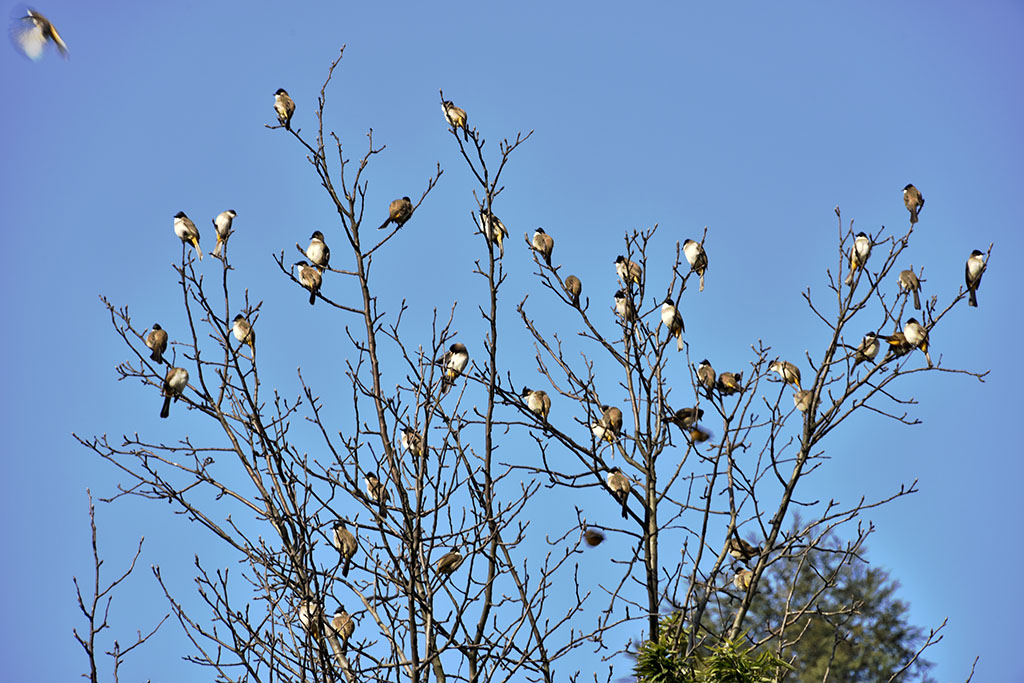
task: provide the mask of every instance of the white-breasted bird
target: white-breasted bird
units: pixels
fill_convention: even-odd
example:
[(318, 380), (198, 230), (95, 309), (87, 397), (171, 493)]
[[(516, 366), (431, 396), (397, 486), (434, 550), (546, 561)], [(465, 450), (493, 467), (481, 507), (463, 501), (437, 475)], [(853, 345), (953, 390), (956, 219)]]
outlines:
[(976, 293), (987, 265), (985, 262), (985, 255), (981, 250), (974, 249), (966, 262), (965, 279), (969, 295), (969, 307), (978, 307)]
[(199, 260), (202, 260), (203, 254), (199, 244), (200, 234), (198, 229), (190, 218), (183, 212), (179, 211), (174, 217), (174, 231), (176, 235), (183, 243), (192, 244), (198, 254)]
[(52, 42), (62, 56), (66, 58), (68, 54), (67, 46), (49, 19), (34, 10), (28, 9), (25, 16), (19, 18), (11, 30), (11, 34), (15, 43), (26, 56), (35, 61), (41, 58), (47, 42)]
[(237, 215), (236, 211), (229, 209), (220, 213), (212, 220), (215, 230), (217, 241), (215, 248), (211, 254), (215, 257), (219, 257), (223, 246), (225, 246), (232, 232), (232, 226), (233, 220)]
[(677, 350), (681, 351), (684, 345), (683, 343), (682, 334), (685, 330), (684, 321), (674, 302), (670, 297), (666, 297), (661, 307), (661, 318), (664, 325), (668, 328), (670, 337), (675, 336), (677, 340)]
[(532, 237), (531, 244), (532, 248), (543, 257), (546, 264), (550, 267), (554, 241), (552, 237), (546, 233), (542, 227), (538, 227)]
[(503, 240), (508, 237), (508, 230), (500, 219), (486, 208), (481, 208), (479, 217), (481, 231), (490, 245), (498, 244), (499, 249), (499, 258), (503, 257)]
[(189, 378), (189, 374), (186, 369), (179, 367), (169, 367), (165, 375), (162, 390), (162, 394), (164, 399), (160, 415), (161, 418), (167, 418), (169, 415), (170, 406), (172, 399), (176, 401), (178, 397), (182, 394), (188, 383)]
[(706, 252), (702, 244), (690, 239), (685, 239), (683, 246), (684, 256), (691, 267), (691, 271), (697, 273), (699, 277), (699, 291), (703, 291), (705, 282), (704, 276), (708, 265), (708, 260)]
[(290, 122), (295, 110), (295, 103), (284, 88), (279, 88), (275, 93), (274, 108), (278, 118), (279, 124), (290, 130)]
[(330, 249), (326, 244), (324, 236), (321, 231), (317, 230), (311, 234), (310, 241), (305, 253), (311, 264), (317, 268), (322, 273), (329, 268), (330, 256)]
[(872, 246), (870, 238), (863, 231), (856, 235), (850, 254), (850, 270), (844, 284), (848, 286), (854, 285), (856, 272), (859, 268), (862, 269), (865, 265), (870, 255)]
[(461, 343), (457, 342), (450, 345), (449, 349), (442, 356), (437, 362), (443, 369), (441, 389), (443, 395), (447, 393), (454, 385), (459, 376), (463, 373), (468, 364), (469, 356), (467, 347)]
[(914, 318), (910, 318), (905, 324), (903, 328), (904, 337), (909, 344), (921, 350), (925, 355), (928, 366), (932, 367), (932, 361), (928, 349), (929, 343), (927, 330)]

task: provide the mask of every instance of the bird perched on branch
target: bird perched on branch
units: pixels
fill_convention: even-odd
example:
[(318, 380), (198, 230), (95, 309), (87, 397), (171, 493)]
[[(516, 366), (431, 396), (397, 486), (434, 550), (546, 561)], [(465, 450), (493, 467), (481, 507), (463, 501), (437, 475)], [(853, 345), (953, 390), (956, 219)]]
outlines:
[(591, 528), (587, 528), (582, 537), (589, 547), (595, 547), (601, 544), (606, 539), (603, 533), (596, 529)]
[(539, 416), (546, 421), (551, 407), (551, 401), (547, 393), (542, 390), (533, 390), (524, 386), (520, 396), (525, 400), (530, 411)]
[(742, 562), (749, 567), (749, 561), (761, 554), (761, 548), (752, 545), (743, 539), (736, 533), (728, 539), (727, 548), (729, 554), (734, 558)]
[(903, 191), (903, 197), (905, 205), (911, 215), (910, 222), (912, 225), (918, 223), (918, 214), (923, 208), (925, 201), (923, 196), (919, 190), (912, 184), (907, 184)]
[(343, 564), (342, 571), (343, 576), (348, 576), (351, 564), (351, 561), (358, 551), (358, 542), (354, 535), (348, 530), (344, 519), (339, 519), (335, 524), (333, 528), (333, 544), (339, 554), (339, 561)]
[(233, 320), (232, 329), (233, 336), (240, 342), (248, 345), (252, 351), (253, 357), (255, 354), (255, 334), (250, 323), (243, 314), (237, 314)]
[(794, 364), (788, 361), (782, 361), (777, 359), (769, 365), (769, 371), (776, 372), (785, 383), (795, 385), (799, 391), (802, 389), (801, 384), (801, 377), (799, 368)]
[(448, 350), (436, 362), (443, 367), (443, 371), (441, 389), (443, 395), (451, 389), (455, 382), (462, 373), (468, 364), (469, 356), (467, 347), (461, 343), (456, 342), (451, 345)]
[(542, 227), (538, 227), (532, 237), (531, 244), (532, 248), (544, 258), (546, 265), (551, 266), (551, 259), (554, 243), (553, 238), (545, 232)]
[(464, 558), (459, 551), (457, 547), (453, 546), (451, 551), (442, 556), (436, 563), (438, 573), (447, 576), (452, 574), (460, 567), (464, 560)]
[(905, 324), (903, 330), (904, 336), (908, 344), (919, 349), (925, 354), (928, 367), (933, 366), (928, 349), (928, 334), (926, 329), (914, 318), (910, 318)]
[(565, 291), (569, 296), (570, 300), (574, 306), (579, 307), (580, 303), (580, 297), (582, 289), (582, 285), (580, 279), (574, 275), (570, 275), (565, 279), (564, 284)]
[(717, 390), (724, 396), (728, 396), (742, 391), (742, 373), (723, 372), (719, 376), (716, 383)]
[(666, 297), (661, 308), (661, 318), (664, 325), (668, 328), (670, 337), (675, 336), (677, 340), (677, 351), (683, 350), (683, 340), (681, 335), (685, 331), (685, 327), (683, 319), (674, 302), (670, 297)]
[(411, 218), (414, 208), (410, 198), (407, 195), (389, 202), (389, 218), (381, 225), (379, 229), (384, 229), (392, 222), (401, 227)]
[(150, 359), (158, 363), (163, 363), (163, 354), (166, 350), (168, 342), (168, 336), (166, 331), (162, 329), (159, 324), (155, 323), (145, 340), (146, 346), (152, 350)]
[(859, 363), (873, 361), (877, 355), (879, 350), (878, 338), (875, 332), (869, 331), (864, 337), (855, 352), (853, 369), (855, 369)]
[(911, 270), (902, 270), (898, 277), (898, 282), (900, 290), (904, 292), (912, 292), (913, 296), (914, 307), (917, 311), (921, 309), (919, 294), (921, 286), (918, 276)]
[(160, 415), (161, 419), (169, 416), (170, 405), (172, 400), (176, 401), (178, 397), (182, 394), (188, 383), (189, 378), (189, 374), (186, 369), (178, 367), (169, 367), (166, 373), (162, 389), (162, 393), (164, 399)]
[(311, 234), (310, 241), (305, 253), (310, 262), (322, 274), (325, 270), (329, 268), (330, 256), (330, 248), (326, 245), (324, 236), (321, 231), (317, 230)]
[(631, 486), (628, 478), (621, 471), (617, 466), (609, 470), (606, 480), (608, 486), (614, 497), (621, 503), (621, 515), (623, 519), (628, 519), (628, 499)]
[(604, 440), (610, 443), (614, 442), (621, 432), (623, 421), (623, 416), (621, 410), (616, 407), (612, 407), (601, 405), (602, 415), (600, 419), (591, 426), (592, 434), (599, 440)]
[(306, 596), (301, 599), (296, 612), (301, 625), (314, 639), (319, 640), (323, 632), (324, 620), (323, 608), (321, 602), (310, 596)]
[(212, 221), (214, 226), (217, 239), (217, 242), (212, 253), (214, 257), (219, 257), (223, 246), (225, 246), (230, 235), (233, 221), (237, 214), (234, 210), (226, 210), (217, 215)]
[(857, 269), (864, 267), (870, 255), (872, 246), (870, 238), (864, 232), (860, 232), (856, 236), (850, 255), (850, 271), (846, 279), (845, 284), (849, 286), (853, 286)]
[(50, 20), (34, 10), (28, 9), (25, 16), (19, 18), (17, 23), (12, 28), (12, 37), (18, 46), (25, 55), (34, 61), (39, 60), (47, 43), (52, 42), (62, 56), (66, 58), (68, 54), (67, 46)]
[(622, 318), (627, 324), (636, 320), (636, 313), (635, 308), (631, 300), (628, 296), (625, 290), (620, 289), (614, 294), (615, 308), (616, 314)]
[(331, 633), (340, 640), (340, 645), (344, 648), (354, 632), (354, 622), (351, 616), (345, 610), (344, 605), (339, 605), (332, 618), (329, 625)]
[(198, 229), (192, 220), (188, 218), (184, 212), (180, 211), (174, 217), (174, 232), (183, 243), (190, 243), (195, 249), (201, 262), (203, 254), (199, 244), (200, 234)]
[(986, 266), (984, 253), (976, 249), (972, 252), (966, 263), (965, 279), (969, 295), (969, 306), (974, 307), (978, 306), (976, 295), (977, 290), (980, 285)]
[(712, 398), (712, 392), (716, 385), (717, 378), (716, 374), (708, 360), (704, 358), (696, 369), (697, 381), (700, 386), (704, 387), (706, 395), (709, 400)]
[(753, 572), (748, 569), (742, 569), (733, 576), (733, 584), (738, 590), (746, 592), (749, 588), (752, 582)]
[(480, 213), (480, 228), (488, 243), (492, 245), (496, 244), (499, 248), (499, 258), (503, 258), (503, 240), (508, 237), (508, 230), (500, 219), (486, 208), (481, 208)]
[(615, 261), (616, 272), (627, 288), (633, 284), (640, 285), (643, 275), (643, 270), (641, 266), (622, 255), (618, 255)]
[(367, 494), (370, 500), (378, 504), (380, 509), (380, 513), (382, 517), (385, 515), (387, 503), (389, 499), (389, 494), (385, 486), (374, 472), (368, 472), (365, 476)]
[(423, 437), (415, 430), (411, 427), (406, 426), (402, 429), (401, 444), (402, 448), (415, 457), (422, 457), (424, 453)]
[(691, 267), (691, 271), (697, 273), (699, 277), (699, 291), (703, 291), (705, 282), (704, 275), (708, 265), (708, 260), (707, 255), (702, 244), (690, 239), (685, 239), (683, 246), (684, 255)]
[(316, 267), (311, 266), (306, 261), (302, 260), (295, 263), (293, 266), (298, 268), (298, 279), (301, 285), (310, 291), (309, 304), (315, 306), (316, 295), (320, 291), (322, 284), (322, 276), (320, 270)]
[(678, 410), (666, 416), (664, 419), (668, 423), (676, 425), (681, 430), (685, 432), (693, 428), (704, 415), (704, 410), (699, 408), (691, 408), (687, 407)]
[(279, 124), (290, 130), (290, 122), (295, 110), (295, 103), (284, 88), (279, 88), (275, 93), (274, 108), (278, 118)]
[(442, 104), (443, 113), (448, 124), (452, 127), (453, 131), (462, 128), (464, 135), (464, 140), (468, 140), (468, 119), (466, 111), (454, 105), (452, 101), (448, 100), (444, 100)]
[(897, 329), (891, 336), (885, 338), (889, 345), (886, 355), (883, 359), (883, 363), (910, 353), (916, 347), (909, 343), (903, 331)]

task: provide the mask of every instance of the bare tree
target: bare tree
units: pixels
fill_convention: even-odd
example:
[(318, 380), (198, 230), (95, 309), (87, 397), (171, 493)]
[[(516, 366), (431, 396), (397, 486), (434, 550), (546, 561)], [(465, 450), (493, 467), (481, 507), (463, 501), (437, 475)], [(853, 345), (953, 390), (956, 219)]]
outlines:
[[(175, 595), (154, 570), (173, 613), (195, 648), (189, 660), (216, 671), (217, 680), (540, 680), (597, 675), (598, 664), (630, 649), (627, 634), (638, 619), (653, 642), (668, 638), (688, 655), (712, 639), (736, 640), (743, 631), (751, 597), (779, 559), (801, 556), (843, 525), (855, 525), (853, 539), (828, 551), (847, 562), (872, 529), (857, 522), (865, 511), (915, 491), (916, 481), (898, 485), (883, 499), (810, 505), (797, 494), (807, 476), (826, 462), (825, 437), (862, 408), (914, 425), (898, 382), (920, 371), (977, 374), (919, 362), (920, 335), (932, 332), (965, 292), (941, 308), (934, 296), (922, 311), (919, 327), (903, 331), (908, 292), (893, 295), (896, 269), (914, 233), (868, 235), (874, 257), (850, 257), (856, 238), (840, 219), (838, 268), (827, 276), (836, 307), (805, 292), (811, 315), (829, 329), (829, 342), (815, 352), (778, 354), (758, 340), (743, 371), (697, 360), (715, 354), (685, 333), (686, 300), (704, 290), (709, 230), (679, 245), (669, 273), (650, 273), (648, 255), (665, 248), (656, 227), (626, 234), (619, 260), (608, 255), (609, 279), (620, 277), (614, 308), (581, 295), (581, 281), (558, 264), (557, 235), (526, 234), (546, 310), (564, 306), (564, 317), (537, 316), (527, 295), (515, 306), (546, 387), (512, 376), (514, 350), (500, 344), (509, 316), (502, 311), (508, 230), (500, 220), (503, 172), (531, 132), (500, 140), (495, 155), (463, 109), (439, 95), (452, 138), (475, 182), (465, 219), (479, 236), (473, 271), (485, 283), (475, 304), (483, 322), (483, 340), (463, 336), (460, 306), (434, 311), (430, 339), (402, 327), (407, 304), (380, 300), (373, 265), (397, 242), (443, 174), (439, 164), (415, 202), (405, 195), (385, 206), (367, 202), (371, 164), (384, 150), (368, 133), (366, 149), (353, 165), (337, 135), (325, 132), (326, 94), (340, 54), (320, 90), (313, 134), (304, 135), (298, 119), (272, 128), (298, 145), (337, 212), (335, 231), (315, 234), (293, 266), (283, 249), (274, 257), (284, 278), (323, 315), (341, 318), (349, 338), (347, 424), (330, 424), (315, 379), (301, 380), (302, 394), (289, 398), (262, 387), (256, 351), (261, 302), (233, 299), (228, 243), (221, 250), (219, 283), (201, 273), (187, 244), (176, 269), (189, 330), (173, 338), (167, 364), (189, 370), (182, 391), (146, 347), (146, 336), (124, 308), (106, 302), (114, 328), (133, 356), (117, 372), (165, 394), (173, 411), (194, 410), (220, 430), (217, 442), (78, 439), (122, 472), (122, 494), (169, 502), (232, 550), (244, 568), (240, 579), (195, 559), (198, 600)], [(628, 557), (614, 559), (597, 588), (579, 581), (582, 553), (611, 533), (636, 541)], [(589, 517), (579, 502), (572, 520), (535, 518), (538, 499), (571, 492), (574, 500), (606, 501), (611, 514)], [(540, 458), (498, 459), (496, 437), (513, 431), (530, 435)], [(586, 671), (554, 671), (559, 660), (588, 651), (596, 664)], [(729, 613), (725, 632), (711, 633), (701, 627), (709, 608)], [(796, 534), (782, 531), (794, 505), (813, 512)], [(816, 607), (814, 601), (787, 606), (786, 619), (794, 621)], [(857, 346), (869, 329), (883, 350), (876, 357)], [(670, 610), (682, 614), (669, 633), (661, 633), (661, 615)], [(551, 395), (576, 412), (551, 413)], [(729, 589), (743, 564), (743, 590)], [(841, 278), (853, 263), (851, 285)]]

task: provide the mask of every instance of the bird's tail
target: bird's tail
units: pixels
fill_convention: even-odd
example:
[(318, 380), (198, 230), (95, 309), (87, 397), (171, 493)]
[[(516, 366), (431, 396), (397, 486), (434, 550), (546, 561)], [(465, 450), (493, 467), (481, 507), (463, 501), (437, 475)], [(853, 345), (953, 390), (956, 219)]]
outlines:
[(628, 493), (624, 492), (621, 497), (621, 515), (623, 519), (628, 519)]
[(169, 394), (164, 399), (164, 400), (160, 414), (160, 418), (165, 418), (169, 417), (170, 406), (172, 398)]
[(347, 577), (351, 566), (351, 556), (346, 557), (344, 565), (342, 570), (343, 576)]
[(846, 279), (845, 280), (845, 284), (848, 286), (853, 286), (856, 269), (856, 266), (852, 266)]
[(684, 344), (681, 332), (682, 330), (676, 334), (677, 342), (677, 351), (682, 351), (684, 347)]
[(225, 241), (219, 233), (217, 236), (217, 242), (213, 251), (212, 254), (215, 257), (219, 257), (221, 252), (222, 247)]
[(913, 289), (914, 306), (916, 310), (920, 310), (921, 308), (918, 290)]
[(976, 295), (976, 290), (970, 288), (969, 293), (969, 307), (978, 307)]
[(316, 291), (312, 289), (310, 291), (309, 304), (312, 305), (310, 306), (315, 305), (316, 295)]
[(163, 363), (162, 353), (157, 349), (153, 349), (151, 355), (151, 360), (158, 363)]
[(704, 291), (705, 281), (703, 272), (699, 274), (699, 290), (700, 292)]
[(203, 257), (203, 253), (201, 249), (197, 238), (193, 237), (191, 241), (198, 254), (200, 262)]

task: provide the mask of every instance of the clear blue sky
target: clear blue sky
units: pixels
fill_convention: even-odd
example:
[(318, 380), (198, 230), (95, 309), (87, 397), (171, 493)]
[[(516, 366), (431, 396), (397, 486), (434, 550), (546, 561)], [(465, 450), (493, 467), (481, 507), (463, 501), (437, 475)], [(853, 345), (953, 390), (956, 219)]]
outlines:
[[(329, 95), (330, 122), (354, 157), (364, 148), (367, 127), (389, 148), (376, 165), (370, 196), (382, 206), (402, 193), (417, 196), (438, 160), (446, 174), (389, 263), (396, 273), (380, 292), (387, 301), (407, 296), (425, 335), (429, 311), (481, 286), (461, 253), (450, 269), (435, 269), (445, 239), (470, 240), (471, 179), (446, 133), (438, 105), (438, 87), (463, 107), (492, 143), (519, 130), (537, 130), (508, 169), (498, 212), (513, 234), (506, 328), (515, 339), (512, 305), (533, 283), (518, 235), (541, 224), (556, 238), (555, 261), (574, 264), (594, 300), (611, 304), (613, 261), (624, 230), (661, 223), (664, 249), (709, 225), (709, 289), (686, 302), (687, 328), (698, 359), (704, 343), (724, 365), (743, 366), (758, 338), (793, 358), (817, 347), (824, 334), (799, 297), (807, 285), (824, 297), (824, 268), (835, 264), (835, 204), (863, 230), (906, 224), (900, 189), (913, 181), (928, 199), (909, 261), (926, 267), (925, 293), (947, 300), (962, 282), (965, 256), (996, 243), (975, 311), (960, 307), (931, 341), (946, 366), (993, 371), (985, 385), (964, 376), (932, 373), (907, 383), (923, 425), (905, 428), (867, 414), (847, 424), (826, 443), (834, 459), (818, 473), (806, 496), (844, 500), (877, 496), (917, 477), (921, 492), (874, 513), (869, 558), (901, 580), (914, 623), (927, 628), (949, 617), (945, 640), (929, 652), (938, 681), (964, 680), (975, 655), (981, 656), (975, 681), (1023, 680), (1024, 666), (1014, 646), (1020, 600), (1014, 577), (1022, 564), (1021, 448), (1016, 427), (1024, 378), (1014, 354), (1021, 334), (1015, 259), (1022, 251), (1018, 200), (1023, 181), (1024, 6), (1020, 2), (714, 5), (520, 2), (507, 7), (366, 3), (312, 3), (290, 11), (283, 3), (198, 2), (93, 4), (55, 0), (37, 8), (55, 22), (71, 50), (69, 61), (51, 53), (38, 64), (0, 48), (4, 96), (0, 188), (4, 219), (2, 320), (4, 473), (1, 479), (6, 557), (0, 569), (6, 680), (72, 680), (86, 665), (70, 629), (79, 625), (70, 576), (89, 572), (86, 487), (103, 496), (114, 492), (118, 473), (72, 441), (71, 432), (174, 440), (198, 418), (158, 420), (159, 398), (136, 384), (115, 382), (114, 366), (126, 356), (97, 297), (103, 293), (147, 323), (184, 326), (171, 265), (180, 252), (170, 217), (184, 209), (204, 231), (204, 250), (212, 248), (210, 218), (228, 207), (239, 212), (232, 246), (237, 288), (265, 301), (259, 335), (277, 357), (263, 379), (295, 394), (295, 368), (322, 354), (337, 367), (321, 394), (344, 378), (338, 349), (300, 339), (301, 326), (322, 325), (327, 311), (309, 309), (270, 260), (319, 227), (331, 237), (334, 217), (300, 152), (279, 132), (268, 131), (274, 90), (285, 86), (297, 102), (296, 124), (311, 130), (315, 99), (331, 58), (347, 43), (346, 55)], [(126, 502), (100, 508), (101, 542), (113, 571), (146, 535), (140, 573), (111, 614), (122, 643), (166, 611), (147, 567), (157, 563), (181, 590), (189, 590), (189, 566), (196, 551), (213, 567), (228, 561), (165, 507)], [(129, 664), (130, 680), (205, 678), (181, 664), (177, 626), (169, 623), (150, 651)], [(528, 379), (533, 350), (524, 344), (511, 366)], [(461, 303), (461, 329), (478, 326), (474, 298)], [(344, 413), (340, 388), (331, 410)]]

